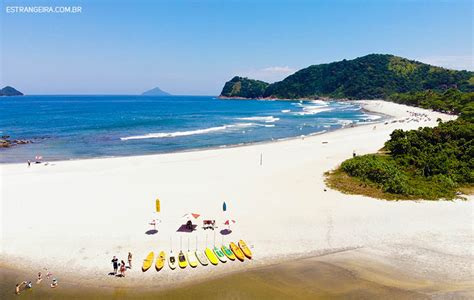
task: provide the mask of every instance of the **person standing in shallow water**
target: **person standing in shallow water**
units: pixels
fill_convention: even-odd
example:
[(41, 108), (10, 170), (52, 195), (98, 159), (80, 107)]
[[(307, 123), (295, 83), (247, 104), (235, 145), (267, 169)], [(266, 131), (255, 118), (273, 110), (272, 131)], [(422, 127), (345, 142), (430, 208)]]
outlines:
[(118, 260), (115, 255), (114, 257), (113, 255), (113, 258), (111, 262), (112, 262), (114, 271), (114, 275), (116, 275), (118, 270)]
[(130, 251), (128, 254), (128, 261), (129, 267), (131, 270), (132, 266), (132, 254)]

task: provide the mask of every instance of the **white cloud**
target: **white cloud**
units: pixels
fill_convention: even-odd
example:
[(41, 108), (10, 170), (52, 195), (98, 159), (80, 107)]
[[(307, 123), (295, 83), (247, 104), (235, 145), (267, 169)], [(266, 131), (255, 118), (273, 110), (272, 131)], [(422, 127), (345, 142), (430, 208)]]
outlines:
[(254, 79), (262, 80), (268, 82), (272, 82), (279, 81), (294, 73), (297, 70), (288, 66), (271, 66), (267, 67), (261, 69), (249, 70), (241, 72), (237, 72), (243, 76), (248, 77)]
[(470, 71), (474, 70), (474, 64), (472, 55), (467, 55), (463, 56), (430, 56), (416, 59), (424, 63), (427, 63), (432, 65), (444, 67), (449, 69), (464, 70), (470, 70)]

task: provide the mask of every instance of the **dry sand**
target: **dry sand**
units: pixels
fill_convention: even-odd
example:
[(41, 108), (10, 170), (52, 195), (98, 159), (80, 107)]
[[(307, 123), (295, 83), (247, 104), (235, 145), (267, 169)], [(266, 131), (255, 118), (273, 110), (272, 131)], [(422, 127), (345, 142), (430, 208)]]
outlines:
[[(352, 155), (353, 149), (359, 154), (372, 153), (381, 148), (394, 129), (414, 129), (420, 126), (436, 126), (436, 118), (451, 119), (455, 117), (425, 110), (381, 101), (360, 101), (367, 110), (393, 116), (389, 122), (348, 128), (310, 137), (239, 147), (157, 155), (53, 162), (48, 165), (0, 164), (1, 209), (0, 266), (36, 273), (46, 267), (64, 282), (94, 287), (170, 287), (209, 276), (214, 277), (290, 259), (348, 250), (358, 257), (364, 256), (423, 279), (472, 286), (474, 253), (472, 196), (466, 201), (404, 201), (392, 202), (345, 194), (325, 188), (323, 173), (333, 168)], [(255, 258), (251, 261), (172, 271), (166, 267), (159, 273), (152, 269), (143, 274), (139, 268), (148, 251), (170, 250), (172, 237), (174, 252), (188, 248), (188, 238), (194, 250), (197, 236), (199, 249), (214, 242), (214, 232), (200, 229), (193, 233), (176, 233), (183, 221), (182, 215), (190, 212), (201, 213), (198, 224), (204, 219), (217, 219), (219, 227), (215, 235), (216, 244), (244, 239), (252, 248)], [(134, 254), (134, 268), (127, 272), (126, 279), (106, 275), (113, 269), (110, 262), (113, 255), (125, 260), (129, 250)], [(162, 219), (156, 235), (147, 235), (148, 224), (154, 218)], [(227, 227), (221, 223), (228, 218), (236, 220), (230, 235), (221, 235), (219, 231)], [(416, 123), (407, 111), (427, 114), (430, 119), (422, 118)], [(153, 212), (157, 196), (161, 199), (162, 212), (158, 215)], [(228, 212), (222, 213), (222, 202), (227, 202)], [(260, 166), (260, 154), (264, 162)]]

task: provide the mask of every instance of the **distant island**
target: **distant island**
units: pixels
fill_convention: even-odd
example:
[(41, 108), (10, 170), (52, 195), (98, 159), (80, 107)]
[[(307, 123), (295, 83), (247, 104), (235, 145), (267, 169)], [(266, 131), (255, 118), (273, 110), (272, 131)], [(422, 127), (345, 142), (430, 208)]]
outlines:
[(14, 88), (10, 86), (5, 86), (4, 88), (0, 89), (0, 96), (20, 96), (24, 95), (24, 94)]
[(142, 95), (147, 96), (171, 96), (171, 94), (166, 92), (162, 90), (158, 87), (156, 87), (154, 88), (149, 90), (142, 93)]
[(442, 91), (453, 88), (466, 92), (474, 91), (474, 72), (451, 70), (426, 64), (412, 60), (388, 54), (371, 54), (351, 60), (345, 60), (325, 64), (313, 65), (300, 70), (281, 81), (270, 84), (265, 82), (236, 76), (225, 84), (220, 95), (221, 98), (258, 98), (281, 99), (300, 99), (304, 98), (313, 99), (326, 97), (340, 99), (387, 99), (391, 94), (423, 91), (427, 90)]

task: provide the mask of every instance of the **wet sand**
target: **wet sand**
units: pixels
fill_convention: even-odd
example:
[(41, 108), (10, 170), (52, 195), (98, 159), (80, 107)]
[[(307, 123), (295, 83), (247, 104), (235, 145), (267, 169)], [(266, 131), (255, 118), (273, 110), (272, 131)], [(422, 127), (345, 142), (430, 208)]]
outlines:
[[(120, 288), (80, 285), (75, 284), (66, 277), (62, 278), (58, 274), (60, 285), (57, 289), (48, 288), (51, 280), (44, 280), (39, 284), (34, 283), (33, 288), (22, 292), (20, 296), (14, 295), (15, 282), (34, 278), (35, 274), (31, 272), (23, 272), (2, 268), (0, 272), (0, 299), (205, 299), (347, 299), (472, 299), (474, 295), (474, 282), (450, 282), (439, 278), (423, 279), (410, 270), (405, 271), (391, 264), (368, 258), (355, 251), (337, 253), (294, 260), (225, 275), (198, 282), (189, 282), (177, 288), (164, 289), (150, 288)], [(116, 278), (124, 281), (128, 278)]]

